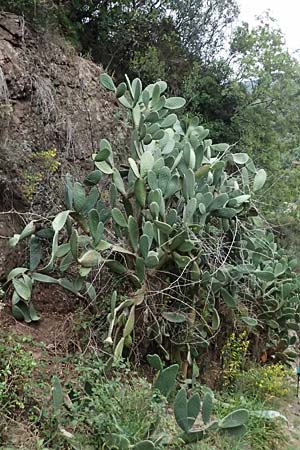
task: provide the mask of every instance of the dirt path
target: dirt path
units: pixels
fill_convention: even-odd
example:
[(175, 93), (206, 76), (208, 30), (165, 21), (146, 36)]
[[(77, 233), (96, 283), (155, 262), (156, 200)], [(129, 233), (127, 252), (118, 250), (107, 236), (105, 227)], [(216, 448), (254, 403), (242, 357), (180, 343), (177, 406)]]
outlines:
[(289, 444), (288, 442), (287, 450), (300, 450), (300, 396), (298, 400), (296, 397), (296, 379), (292, 381), (292, 393), (293, 397), (283, 401), (280, 401), (278, 409), (286, 416), (288, 420), (287, 431), (289, 439)]

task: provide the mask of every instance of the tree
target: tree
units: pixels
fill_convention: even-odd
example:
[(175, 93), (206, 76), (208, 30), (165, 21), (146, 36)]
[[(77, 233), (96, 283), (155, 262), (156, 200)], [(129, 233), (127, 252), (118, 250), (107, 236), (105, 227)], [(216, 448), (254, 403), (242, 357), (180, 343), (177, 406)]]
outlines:
[[(267, 168), (269, 175), (269, 187), (268, 195), (263, 198), (269, 204), (268, 209), (278, 212), (287, 207), (283, 204), (297, 201), (300, 193), (300, 183), (298, 165), (294, 163), (298, 158), (297, 152), (300, 142), (300, 65), (298, 60), (293, 57), (285, 47), (283, 35), (271, 18), (267, 16), (260, 19), (260, 24), (251, 31), (246, 23), (238, 28), (231, 45), (231, 64), (234, 69), (234, 78), (228, 90), (228, 96), (231, 92), (238, 100), (238, 105), (232, 120), (233, 127), (238, 133), (236, 137), (238, 143), (237, 148), (247, 149), (259, 164)], [(269, 188), (276, 184), (276, 197), (274, 193), (274, 188)], [(292, 184), (287, 190), (287, 186), (292, 179)]]
[(239, 11), (238, 5), (235, 0), (170, 0), (170, 6), (172, 11), (171, 14), (176, 32), (180, 36), (183, 47), (192, 55), (198, 58), (205, 63), (215, 60), (216, 56), (224, 49), (224, 41), (228, 34), (229, 28), (237, 18)]

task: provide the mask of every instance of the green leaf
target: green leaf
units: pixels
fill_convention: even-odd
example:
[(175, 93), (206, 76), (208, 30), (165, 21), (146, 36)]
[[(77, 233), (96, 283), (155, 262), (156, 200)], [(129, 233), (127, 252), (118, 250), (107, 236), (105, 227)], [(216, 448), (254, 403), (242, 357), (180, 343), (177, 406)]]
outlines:
[(100, 217), (98, 211), (95, 209), (93, 209), (89, 211), (88, 217), (89, 221), (89, 225), (90, 231), (94, 239), (96, 239), (98, 236), (98, 226), (100, 222)]
[(26, 301), (29, 301), (31, 296), (31, 290), (29, 286), (22, 280), (21, 279), (13, 278), (13, 285), (16, 291), (19, 296), (20, 297)]
[(187, 403), (187, 404), (188, 425), (190, 429), (194, 424), (199, 414), (201, 405), (200, 397), (198, 393), (194, 393), (190, 398)]
[(273, 272), (267, 271), (255, 271), (254, 273), (256, 277), (260, 280), (265, 281), (269, 281), (267, 282), (273, 281), (275, 277)]
[(11, 281), (14, 277), (25, 273), (30, 269), (22, 267), (19, 267), (12, 269), (9, 274), (7, 278), (7, 281)]
[(161, 370), (163, 369), (163, 365), (160, 357), (156, 354), (152, 355), (147, 355), (147, 360), (150, 366), (157, 370)]
[(135, 318), (135, 305), (133, 305), (130, 310), (128, 318), (123, 331), (123, 337), (125, 337), (129, 336), (132, 332), (134, 328)]
[(103, 72), (100, 76), (100, 82), (103, 87), (107, 90), (109, 91), (116, 92), (116, 88), (114, 83), (112, 79), (108, 74), (104, 73)]
[(36, 269), (40, 263), (41, 262), (42, 254), (42, 242), (38, 237), (34, 236), (33, 235), (30, 241), (30, 261), (29, 266), (31, 271)]
[(201, 272), (199, 266), (195, 260), (192, 264), (190, 272), (192, 282), (199, 282), (201, 278)]
[(114, 169), (113, 176), (113, 180), (118, 191), (122, 193), (125, 197), (126, 193), (124, 183), (119, 171), (116, 169)]
[(153, 168), (154, 162), (154, 158), (151, 152), (149, 151), (147, 151), (143, 153), (140, 160), (140, 171), (141, 177), (143, 177)]
[(212, 315), (212, 330), (216, 331), (217, 330), (219, 329), (220, 325), (220, 318), (217, 310), (214, 307)]
[(68, 242), (57, 247), (57, 249), (55, 253), (55, 257), (58, 258), (64, 257), (70, 250), (70, 245)]
[(197, 180), (198, 180), (204, 177), (209, 174), (210, 169), (210, 165), (203, 165), (196, 171), (195, 176)]
[(129, 234), (130, 242), (134, 251), (137, 251), (139, 242), (139, 232), (138, 225), (136, 220), (133, 216), (129, 216), (128, 221), (128, 230)]
[(287, 417), (282, 414), (278, 411), (274, 410), (260, 410), (256, 411), (250, 411), (250, 416), (251, 416), (257, 417), (269, 420), (273, 420), (278, 418), (282, 419), (286, 422), (288, 423), (288, 421)]
[(71, 211), (67, 210), (60, 213), (56, 216), (52, 223), (52, 227), (53, 229), (56, 233), (58, 232), (64, 227), (70, 212)]
[(187, 200), (194, 197), (195, 191), (194, 193), (195, 187), (195, 175), (192, 169), (188, 169), (185, 174), (183, 178), (183, 193), (185, 200)]
[(249, 155), (245, 153), (234, 153), (236, 154), (232, 154), (233, 161), (237, 164), (240, 165), (245, 164), (247, 163), (249, 159)]
[(82, 209), (85, 203), (86, 199), (85, 194), (85, 190), (83, 186), (79, 183), (77, 181), (74, 185), (74, 207), (76, 212), (80, 212)]
[(142, 91), (142, 83), (140, 79), (138, 78), (137, 78), (132, 81), (132, 86), (133, 96), (134, 104), (135, 104), (139, 101)]
[(32, 274), (32, 278), (35, 282), (36, 281), (44, 283), (58, 284), (58, 280), (50, 276), (35, 272), (35, 273)]
[(88, 175), (84, 180), (84, 184), (88, 186), (92, 186), (98, 184), (99, 182), (102, 178), (102, 174), (99, 170), (95, 170), (89, 174)]
[(207, 209), (208, 211), (212, 211), (217, 210), (224, 207), (228, 200), (229, 199), (228, 194), (224, 193), (218, 195), (209, 206)]
[(163, 318), (170, 322), (175, 323), (182, 323), (186, 321), (186, 317), (184, 314), (175, 312), (163, 312), (162, 315)]
[(235, 209), (226, 207), (225, 208), (221, 208), (211, 212), (212, 215), (217, 217), (230, 219), (236, 216), (238, 212)]
[(31, 321), (36, 322), (40, 320), (40, 318), (36, 311), (36, 309), (34, 307), (32, 302), (30, 302), (28, 307), (29, 311), (29, 314)]
[(96, 250), (89, 250), (81, 256), (78, 260), (78, 263), (84, 267), (86, 267), (87, 268), (97, 266), (101, 258), (99, 254)]
[(136, 163), (132, 158), (128, 158), (128, 160), (130, 167), (136, 178), (140, 178), (140, 175), (138, 167)]
[(166, 82), (161, 80), (160, 80), (156, 82), (156, 85), (158, 85), (160, 90), (160, 94), (164, 93), (167, 90), (168, 86)]
[(87, 215), (90, 210), (94, 208), (96, 204), (99, 199), (99, 192), (97, 187), (95, 186), (93, 186), (90, 191), (87, 197), (84, 205), (81, 211), (81, 214), (85, 216), (86, 215)]
[(121, 360), (124, 346), (125, 340), (125, 339), (123, 336), (119, 341), (115, 349), (114, 354), (114, 362), (117, 363)]
[(249, 418), (249, 414), (248, 410), (244, 409), (239, 409), (230, 413), (224, 418), (219, 422), (219, 427), (223, 429), (234, 428), (246, 424)]
[(156, 448), (153, 442), (149, 440), (143, 440), (145, 441), (141, 441), (132, 447), (132, 450), (154, 450)]
[(124, 107), (128, 109), (132, 109), (133, 105), (131, 101), (129, 100), (127, 95), (126, 94), (119, 98), (119, 100), (120, 104), (124, 106)]
[(107, 160), (110, 155), (111, 152), (109, 148), (107, 147), (103, 147), (98, 153), (94, 155), (93, 160), (96, 162), (102, 162)]
[(65, 289), (75, 294), (75, 295), (78, 294), (78, 293), (80, 289), (75, 283), (76, 282), (72, 282), (66, 278), (62, 278), (58, 279), (58, 284), (64, 288)]
[(29, 311), (29, 307), (24, 302), (20, 301), (17, 304), (12, 306), (12, 314), (15, 319), (20, 321), (24, 320), (26, 323), (30, 323), (31, 321), (31, 319)]
[(152, 251), (149, 251), (148, 255), (145, 260), (145, 263), (146, 267), (151, 268), (155, 268), (159, 263), (159, 259), (156, 252)]
[(64, 194), (64, 201), (67, 208), (71, 210), (73, 207), (73, 182), (72, 178), (68, 173), (65, 177)]
[(53, 408), (55, 413), (61, 412), (60, 411), (64, 403), (64, 397), (61, 383), (58, 377), (54, 376), (52, 380), (52, 392)]
[(185, 106), (186, 102), (186, 101), (184, 98), (180, 97), (169, 97), (171, 98), (167, 98), (165, 104), (165, 108), (166, 108), (170, 110), (174, 110), (179, 109)]
[(202, 415), (203, 421), (205, 425), (208, 424), (211, 418), (211, 416), (213, 408), (213, 398), (210, 392), (206, 392), (206, 393), (203, 400), (202, 411)]
[(161, 127), (164, 128), (171, 128), (176, 123), (177, 119), (177, 115), (175, 114), (169, 114), (168, 116), (164, 118), (161, 124)]
[(74, 229), (71, 235), (70, 240), (70, 249), (75, 260), (79, 259), (78, 258), (79, 245), (78, 240), (78, 234), (76, 230)]
[(240, 425), (240, 426), (222, 429), (219, 430), (219, 433), (222, 435), (228, 436), (230, 439), (234, 439), (238, 441), (245, 435), (247, 431), (247, 427), (244, 425)]
[(61, 272), (65, 272), (72, 264), (74, 261), (74, 260), (73, 256), (71, 252), (68, 252), (65, 257), (61, 260), (60, 267)]
[(123, 213), (117, 208), (113, 208), (111, 213), (114, 220), (119, 226), (123, 228), (127, 228), (128, 226), (127, 220), (126, 219)]
[(110, 165), (110, 164), (105, 161), (101, 161), (103, 162), (95, 162), (95, 166), (102, 172), (107, 175), (109, 175), (113, 174), (114, 170), (113, 169)]
[(165, 369), (161, 370), (156, 381), (154, 383), (153, 388), (159, 390), (162, 395), (167, 398), (170, 394), (175, 386), (176, 379), (178, 372), (179, 368), (178, 364), (173, 364), (175, 365), (170, 366)]
[(113, 260), (108, 260), (105, 262), (108, 267), (114, 272), (120, 275), (126, 274), (127, 270), (119, 261)]
[(158, 229), (168, 236), (172, 231), (174, 229), (167, 223), (156, 220), (154, 222)]
[(175, 419), (178, 425), (181, 429), (187, 433), (191, 427), (189, 425), (188, 421), (187, 400), (186, 392), (185, 388), (181, 388), (178, 392), (175, 399), (174, 404), (174, 411)]
[(130, 443), (128, 439), (124, 436), (119, 434), (113, 433), (109, 434), (107, 434), (103, 437), (105, 438), (105, 443), (111, 447), (109, 448), (116, 448), (119, 450), (129, 450), (130, 446)]
[(140, 252), (144, 259), (146, 259), (147, 258), (150, 247), (150, 239), (148, 235), (143, 234), (140, 238), (140, 242), (139, 245)]
[(19, 237), (19, 241), (20, 240), (24, 239), (34, 234), (36, 227), (33, 220), (31, 222), (27, 224), (21, 233)]
[(232, 309), (235, 309), (237, 305), (236, 306), (236, 302), (234, 298), (226, 289), (222, 288), (221, 287), (220, 292), (222, 297), (227, 306)]
[(244, 316), (240, 318), (242, 319), (241, 320), (246, 324), (251, 327), (253, 327), (257, 326), (258, 322), (256, 319), (250, 317), (246, 317)]
[(145, 265), (144, 258), (140, 257), (137, 257), (136, 262), (136, 266), (135, 271), (137, 276), (141, 282), (143, 282), (145, 278)]
[(236, 197), (230, 199), (228, 203), (228, 206), (232, 206), (236, 207), (241, 205), (246, 202), (248, 202), (251, 197), (250, 195), (240, 195)]
[(192, 198), (188, 200), (186, 205), (184, 208), (183, 217), (183, 221), (188, 224), (194, 223), (193, 222), (193, 218), (197, 208), (197, 201), (195, 197)]
[(19, 242), (20, 238), (20, 234), (14, 234), (14, 236), (9, 239), (9, 243), (10, 247), (16, 247), (16, 246)]
[(116, 92), (116, 97), (118, 98), (122, 97), (125, 93), (127, 89), (127, 86), (125, 82), (120, 83), (117, 87)]
[(144, 207), (146, 202), (146, 188), (144, 179), (140, 178), (138, 179), (137, 179), (134, 186), (134, 190), (136, 198), (140, 206)]
[(95, 288), (92, 283), (86, 282), (86, 292), (88, 295), (91, 301), (93, 301), (97, 298), (97, 294)]
[(265, 184), (267, 177), (267, 175), (264, 169), (260, 169), (256, 174), (254, 180), (253, 187), (253, 191), (256, 192), (263, 188), (263, 187)]

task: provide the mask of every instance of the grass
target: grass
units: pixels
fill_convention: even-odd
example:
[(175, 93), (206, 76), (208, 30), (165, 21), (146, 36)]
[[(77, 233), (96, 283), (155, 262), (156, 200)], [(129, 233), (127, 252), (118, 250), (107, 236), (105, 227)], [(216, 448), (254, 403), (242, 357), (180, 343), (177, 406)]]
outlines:
[[(284, 422), (280, 420), (271, 421), (251, 416), (245, 434), (238, 442), (212, 432), (207, 439), (192, 445), (183, 445), (178, 438), (180, 431), (175, 422), (170, 406), (163, 402), (153, 401), (151, 386), (146, 378), (136, 373), (127, 365), (123, 364), (107, 376), (103, 361), (94, 354), (80, 354), (67, 358), (51, 360), (53, 366), (51, 370), (44, 364), (34, 358), (33, 351), (36, 345), (31, 339), (12, 336), (0, 337), (0, 376), (2, 381), (0, 400), (0, 418), (2, 425), (2, 440), (0, 448), (14, 450), (53, 450), (76, 449), (93, 450), (112, 447), (107, 446), (107, 435), (114, 433), (124, 435), (132, 445), (146, 438), (156, 439), (159, 435), (163, 440), (155, 448), (160, 449), (180, 450), (184, 448), (190, 450), (298, 450), (300, 416), (293, 414), (294, 410), (290, 406), (293, 400), (289, 397), (279, 401), (280, 386), (277, 378), (273, 383), (272, 376), (268, 376), (268, 384), (263, 383), (261, 392), (257, 391), (257, 379), (261, 372), (262, 368), (253, 368), (248, 378), (244, 375), (244, 383), (238, 383), (229, 390), (218, 393), (214, 404), (213, 417), (221, 418), (237, 408), (245, 408), (252, 412), (267, 409), (279, 409), (289, 414), (290, 423), (295, 429), (288, 433)], [(57, 411), (52, 407), (51, 392), (51, 379), (53, 374), (59, 375), (62, 381), (66, 403)], [(275, 389), (277, 397), (268, 395)], [(276, 369), (267, 372), (277, 374)], [(201, 385), (195, 388), (201, 391)], [(168, 441), (173, 443), (162, 445)], [(255, 384), (255, 391), (251, 383)]]

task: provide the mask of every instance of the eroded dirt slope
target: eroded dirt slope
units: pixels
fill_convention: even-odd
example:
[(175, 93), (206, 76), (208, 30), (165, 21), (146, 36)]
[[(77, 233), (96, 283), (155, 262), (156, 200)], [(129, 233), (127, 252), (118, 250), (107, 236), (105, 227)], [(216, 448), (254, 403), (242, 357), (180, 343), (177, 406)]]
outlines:
[(56, 211), (61, 204), (62, 176), (67, 172), (71, 173), (77, 178), (82, 178), (86, 172), (91, 169), (90, 155), (97, 147), (100, 138), (108, 138), (114, 145), (115, 152), (125, 153), (124, 138), (126, 134), (126, 128), (123, 124), (124, 113), (118, 109), (113, 97), (101, 89), (98, 80), (102, 69), (90, 61), (78, 56), (72, 48), (62, 39), (28, 29), (22, 18), (10, 14), (0, 13), (0, 212), (0, 281), (10, 264), (9, 255), (4, 247), (5, 236), (11, 235), (14, 227), (20, 225), (20, 219), (3, 213), (14, 208), (20, 211), (31, 211), (41, 213)]

